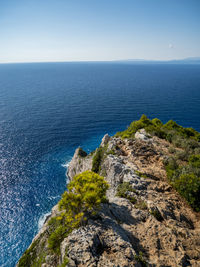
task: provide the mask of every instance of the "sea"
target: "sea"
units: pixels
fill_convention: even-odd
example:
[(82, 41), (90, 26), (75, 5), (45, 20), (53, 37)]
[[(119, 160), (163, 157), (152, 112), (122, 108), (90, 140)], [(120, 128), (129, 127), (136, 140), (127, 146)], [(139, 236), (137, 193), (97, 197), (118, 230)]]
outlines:
[(171, 119), (184, 126), (194, 128), (200, 132), (200, 65), (184, 64), (135, 64), (115, 62), (78, 62), (74, 63), (34, 63), (12, 64), (0, 64), (0, 267), (14, 267), (19, 259), (41, 227), (52, 208), (59, 200), (66, 187), (67, 181), (66, 173), (68, 164), (76, 148), (80, 146), (87, 152), (94, 150), (100, 143), (103, 136), (107, 133), (111, 135), (126, 128), (134, 120), (139, 119), (142, 114), (146, 114), (151, 119), (155, 117), (161, 119), (164, 123)]

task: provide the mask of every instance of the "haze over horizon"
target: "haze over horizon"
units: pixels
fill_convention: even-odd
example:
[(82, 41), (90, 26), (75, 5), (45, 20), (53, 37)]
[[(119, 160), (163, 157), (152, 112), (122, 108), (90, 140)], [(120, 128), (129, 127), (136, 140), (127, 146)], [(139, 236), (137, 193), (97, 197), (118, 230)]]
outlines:
[(75, 1), (65, 0), (46, 0), (42, 1), (36, 0), (15, 0), (7, 1), (3, 0), (0, 4), (0, 35), (1, 39), (0, 46), (0, 63), (23, 62), (43, 62), (76, 61), (105, 61), (134, 59), (155, 60), (176, 60), (194, 57), (200, 57), (200, 36), (199, 32), (200, 26), (200, 1), (196, 0), (171, 0), (167, 1), (153, 0), (130, 0), (122, 1), (107, 0), (97, 1), (87, 0), (83, 1), (79, 0)]

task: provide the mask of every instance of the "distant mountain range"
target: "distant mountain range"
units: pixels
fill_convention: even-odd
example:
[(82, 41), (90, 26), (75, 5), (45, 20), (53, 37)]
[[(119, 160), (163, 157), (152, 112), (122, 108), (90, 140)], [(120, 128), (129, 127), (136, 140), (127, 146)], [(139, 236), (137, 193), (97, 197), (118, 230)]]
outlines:
[(153, 60), (137, 59), (133, 59), (119, 60), (115, 60), (115, 62), (125, 63), (146, 64), (150, 64), (154, 63), (155, 64), (186, 64), (200, 64), (200, 57), (191, 57), (189, 58), (173, 60)]

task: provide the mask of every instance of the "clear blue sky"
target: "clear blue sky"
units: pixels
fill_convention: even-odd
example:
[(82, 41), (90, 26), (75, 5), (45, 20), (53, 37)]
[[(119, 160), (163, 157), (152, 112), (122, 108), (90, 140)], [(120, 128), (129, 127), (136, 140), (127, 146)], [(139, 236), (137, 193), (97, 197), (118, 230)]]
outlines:
[(26, 62), (49, 61), (69, 61), (131, 59), (153, 59), (160, 60), (177, 59), (200, 56), (200, 0), (0, 0), (0, 62)]

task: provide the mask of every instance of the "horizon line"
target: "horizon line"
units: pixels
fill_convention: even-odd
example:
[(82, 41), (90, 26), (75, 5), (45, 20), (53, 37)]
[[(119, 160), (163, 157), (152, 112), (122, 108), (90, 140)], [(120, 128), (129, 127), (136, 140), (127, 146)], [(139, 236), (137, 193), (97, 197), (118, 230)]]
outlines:
[(81, 60), (57, 61), (51, 61), (53, 60), (47, 61), (14, 61), (4, 62), (0, 62), (0, 64), (23, 64), (44, 63), (93, 63), (99, 63), (97, 62), (101, 63), (105, 62), (109, 63), (116, 62), (129, 62), (134, 61), (139, 63), (146, 62), (168, 62), (175, 61), (194, 60), (199, 60), (200, 62), (200, 56), (195, 56), (197, 57), (190, 57), (178, 59), (140, 59), (142, 58), (136, 59), (130, 59), (132, 58), (125, 59), (121, 59), (103, 60)]

